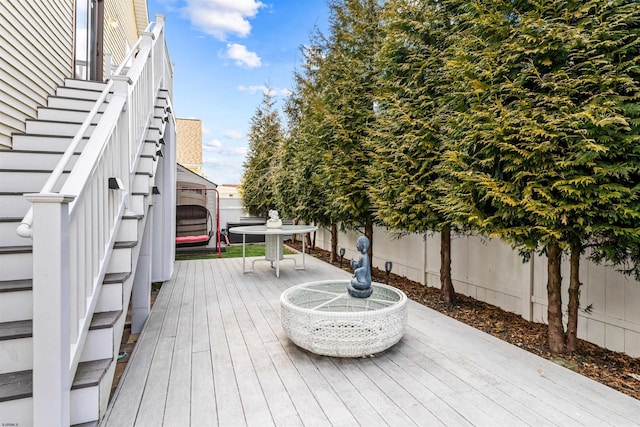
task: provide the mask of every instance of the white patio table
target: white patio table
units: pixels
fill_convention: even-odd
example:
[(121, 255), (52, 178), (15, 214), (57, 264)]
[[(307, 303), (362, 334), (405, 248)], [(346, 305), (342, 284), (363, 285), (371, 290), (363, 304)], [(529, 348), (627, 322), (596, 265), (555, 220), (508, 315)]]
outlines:
[[(253, 272), (253, 264), (257, 261), (270, 261), (273, 268), (275, 262), (276, 277), (279, 277), (280, 267), (280, 261), (286, 259), (293, 259), (295, 269), (305, 269), (305, 238), (302, 239), (302, 267), (298, 267), (295, 257), (285, 257), (283, 253), (283, 241), (285, 235), (300, 234), (306, 234), (317, 230), (318, 226), (304, 225), (284, 225), (280, 228), (269, 228), (265, 225), (258, 225), (254, 226), (243, 226), (233, 227), (229, 229), (229, 233), (242, 234), (243, 238), (242, 242), (243, 252), (243, 273)], [(265, 235), (265, 259), (257, 259), (253, 261), (251, 270), (246, 270), (245, 263), (245, 238), (247, 234), (252, 235)]]

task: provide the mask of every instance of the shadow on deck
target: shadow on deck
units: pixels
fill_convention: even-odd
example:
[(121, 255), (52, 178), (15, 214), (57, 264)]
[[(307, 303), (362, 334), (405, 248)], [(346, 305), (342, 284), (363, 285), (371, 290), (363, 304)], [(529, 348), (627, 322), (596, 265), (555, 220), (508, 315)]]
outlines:
[(284, 263), (278, 280), (268, 263), (257, 263), (255, 273), (242, 274), (242, 259), (236, 258), (177, 262), (173, 279), (164, 284), (103, 422), (102, 426), (156, 426), (329, 425), (456, 426), (463, 425), (496, 426), (546, 425), (629, 426), (640, 425), (640, 402), (630, 397), (411, 301), (409, 307), (409, 321), (404, 338), (394, 347), (373, 357), (350, 359), (321, 357), (300, 349), (289, 341), (280, 324), (279, 295), (288, 287), (309, 281), (349, 278), (348, 273), (308, 256), (305, 270), (296, 270)]

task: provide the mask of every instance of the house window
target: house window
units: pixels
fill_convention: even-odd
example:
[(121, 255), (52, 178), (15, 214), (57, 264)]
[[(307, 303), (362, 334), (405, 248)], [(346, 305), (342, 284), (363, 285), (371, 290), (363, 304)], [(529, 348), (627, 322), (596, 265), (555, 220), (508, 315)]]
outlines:
[(76, 0), (75, 23), (75, 42), (74, 73), (76, 79), (102, 81), (103, 77), (103, 37), (104, 5), (103, 0)]

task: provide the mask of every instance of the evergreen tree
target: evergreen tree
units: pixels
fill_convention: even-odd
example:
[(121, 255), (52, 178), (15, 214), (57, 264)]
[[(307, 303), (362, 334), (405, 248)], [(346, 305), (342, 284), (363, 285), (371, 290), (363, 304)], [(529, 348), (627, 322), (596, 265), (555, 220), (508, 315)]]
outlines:
[[(586, 246), (603, 243), (614, 235), (637, 243), (638, 230), (630, 228), (640, 213), (638, 178), (639, 155), (638, 142), (638, 33), (639, 11), (637, 2), (598, 0), (579, 2), (516, 2), (498, 1), (474, 3), (459, 18), (462, 30), (455, 35), (446, 72), (454, 81), (449, 102), (456, 111), (447, 127), (449, 134), (446, 166), (456, 181), (447, 187), (449, 212), (458, 216), (459, 220), (525, 249), (543, 249), (548, 258), (548, 317), (550, 350), (556, 353), (575, 349), (580, 282), (578, 272), (580, 256)], [(563, 331), (560, 263), (563, 250), (571, 253), (568, 331)]]
[(350, 228), (364, 227), (364, 233), (372, 243), (369, 249), (371, 257), (373, 245), (373, 224), (374, 216), (370, 194), (373, 183), (369, 173), (371, 155), (368, 143), (375, 120), (374, 107), (375, 59), (379, 34), (379, 2), (375, 0), (330, 0), (330, 34), (327, 40), (327, 50), (320, 69), (318, 83), (325, 88), (322, 95), (324, 110), (323, 122), (326, 126), (325, 140), (328, 148), (324, 154), (323, 175), (328, 178), (325, 183), (330, 195), (332, 218), (338, 219), (343, 226)]
[(244, 171), (241, 181), (241, 193), (244, 209), (252, 215), (267, 218), (269, 210), (276, 208), (275, 189), (275, 178), (278, 168), (278, 154), (284, 137), (279, 112), (275, 108), (275, 101), (268, 88), (264, 93), (262, 101), (251, 120), (250, 131), (248, 136), (249, 142), (249, 147), (244, 165)]
[[(288, 124), (289, 134), (281, 151), (282, 160), (278, 190), (279, 199), (283, 209), (296, 218), (322, 226), (328, 227), (334, 224), (329, 207), (331, 198), (327, 190), (327, 179), (325, 173), (328, 169), (320, 166), (327, 149), (326, 136), (326, 123), (324, 119), (324, 106), (322, 96), (326, 89), (319, 82), (318, 77), (325, 51), (322, 35), (316, 31), (312, 37), (310, 46), (303, 48), (304, 61), (301, 71), (294, 74), (295, 88), (285, 107)], [(334, 255), (338, 239), (332, 232), (332, 254)]]
[(441, 236), (441, 286), (443, 299), (449, 303), (454, 302), (455, 294), (451, 278), (451, 230), (456, 227), (439, 208), (442, 197), (439, 181), (446, 178), (440, 168), (444, 135), (440, 129), (447, 117), (443, 94), (449, 92), (450, 84), (441, 71), (446, 61), (445, 54), (448, 36), (455, 30), (450, 7), (432, 1), (410, 2), (403, 0), (392, 0), (386, 3), (382, 17), (384, 38), (379, 53), (377, 66), (381, 71), (376, 99), (378, 103), (377, 130), (374, 142), (372, 175), (377, 183), (372, 189), (378, 216), (384, 223), (397, 230), (408, 232), (439, 231)]

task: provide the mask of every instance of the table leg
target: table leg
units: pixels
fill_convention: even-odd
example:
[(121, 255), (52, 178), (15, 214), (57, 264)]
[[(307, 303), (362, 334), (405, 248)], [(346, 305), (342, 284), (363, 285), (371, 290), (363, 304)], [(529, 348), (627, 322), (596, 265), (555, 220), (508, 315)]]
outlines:
[(245, 236), (246, 236), (243, 232), (242, 236), (243, 236), (242, 244), (242, 248), (243, 266), (243, 273), (246, 273), (245, 262)]
[(306, 236), (304, 233), (302, 236), (302, 265), (304, 270), (306, 268), (305, 263), (305, 248)]
[(281, 258), (280, 254), (283, 249), (280, 236), (276, 235), (276, 277), (279, 278), (279, 274), (280, 258)]

